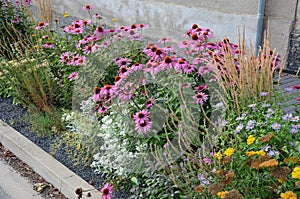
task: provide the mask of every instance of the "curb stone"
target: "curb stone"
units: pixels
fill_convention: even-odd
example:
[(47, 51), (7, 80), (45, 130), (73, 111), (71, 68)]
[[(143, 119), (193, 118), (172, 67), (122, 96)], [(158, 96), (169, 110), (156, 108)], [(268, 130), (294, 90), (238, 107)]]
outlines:
[(75, 193), (75, 189), (80, 187), (84, 190), (91, 190), (91, 197), (87, 197), (83, 193), (83, 199), (87, 198), (92, 199), (102, 199), (100, 192), (73, 172), (59, 162), (46, 152), (22, 135), (17, 131), (1, 120), (0, 121), (0, 143), (14, 154), (20, 159), (31, 167), (37, 173), (54, 186), (58, 188), (63, 195), (70, 199), (78, 199)]

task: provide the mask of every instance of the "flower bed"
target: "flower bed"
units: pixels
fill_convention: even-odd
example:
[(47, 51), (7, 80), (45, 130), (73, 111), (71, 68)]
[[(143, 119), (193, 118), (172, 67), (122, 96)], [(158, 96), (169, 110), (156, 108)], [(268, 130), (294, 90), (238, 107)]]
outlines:
[[(298, 85), (286, 89), (296, 91), (295, 96), (276, 89), (274, 85), (276, 75), (281, 73), (283, 65), (280, 56), (268, 48), (267, 36), (257, 58), (252, 50), (245, 47), (244, 35), (240, 36), (238, 44), (232, 44), (227, 37), (219, 42), (212, 42), (213, 34), (212, 30), (194, 24), (184, 35), (184, 40), (177, 45), (171, 43), (171, 38), (163, 38), (155, 43), (147, 43), (143, 36), (143, 32), (147, 31), (148, 25), (136, 24), (114, 28), (103, 24), (101, 15), (93, 12), (94, 6), (88, 5), (82, 9), (92, 17), (86, 20), (77, 20), (61, 29), (60, 21), (56, 18), (53, 28), (46, 22), (38, 22), (32, 31), (32, 35), (20, 38), (19, 43), (8, 56), (2, 56), (0, 79), (4, 88), (2, 95), (13, 96), (15, 100), (27, 106), (31, 114), (27, 119), (40, 136), (49, 135), (60, 138), (52, 146), (53, 150), (65, 146), (73, 162), (91, 166), (100, 177), (107, 177), (107, 184), (100, 190), (104, 198), (111, 198), (115, 190), (126, 190), (130, 198), (195, 198), (199, 197), (216, 198), (295, 198), (300, 195), (299, 186), (299, 110), (293, 113), (286, 114), (278, 104), (287, 99), (287, 95), (299, 101), (297, 94), (300, 89)], [(28, 48), (23, 48), (23, 43), (27, 44)]]

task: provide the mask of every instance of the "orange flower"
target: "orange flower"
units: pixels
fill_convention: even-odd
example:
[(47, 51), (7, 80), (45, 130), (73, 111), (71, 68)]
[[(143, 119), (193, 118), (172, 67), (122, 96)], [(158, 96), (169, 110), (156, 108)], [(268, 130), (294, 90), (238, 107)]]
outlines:
[(195, 192), (200, 193), (204, 190), (204, 186), (200, 185), (198, 186), (197, 186), (194, 188)]
[(264, 143), (265, 142), (269, 142), (274, 136), (274, 134), (272, 133), (270, 133), (260, 138), (260, 141)]
[(278, 161), (274, 159), (270, 159), (270, 160), (263, 162), (260, 164), (259, 163), (259, 168), (267, 167), (271, 167), (278, 166)]

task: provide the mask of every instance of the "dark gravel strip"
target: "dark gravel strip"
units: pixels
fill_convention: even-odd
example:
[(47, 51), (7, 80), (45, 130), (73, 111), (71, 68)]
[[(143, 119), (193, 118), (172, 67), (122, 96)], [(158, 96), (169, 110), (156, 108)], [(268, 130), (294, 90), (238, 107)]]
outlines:
[[(38, 137), (35, 133), (30, 131), (30, 126), (23, 121), (22, 122), (21, 116), (27, 115), (27, 109), (19, 105), (14, 105), (11, 98), (0, 98), (0, 119), (12, 126), (15, 129), (30, 140), (40, 147), (45, 151), (49, 153), (51, 142), (55, 139)], [(56, 159), (72, 171), (88, 182), (92, 182), (95, 188), (101, 189), (105, 182), (105, 179), (102, 178), (94, 173), (92, 168), (79, 165), (74, 166), (71, 159), (68, 156), (65, 151), (65, 148), (61, 148), (57, 150), (53, 156)], [(115, 191), (114, 198), (119, 199), (123, 199), (128, 198), (128, 194), (124, 191), (116, 192)]]

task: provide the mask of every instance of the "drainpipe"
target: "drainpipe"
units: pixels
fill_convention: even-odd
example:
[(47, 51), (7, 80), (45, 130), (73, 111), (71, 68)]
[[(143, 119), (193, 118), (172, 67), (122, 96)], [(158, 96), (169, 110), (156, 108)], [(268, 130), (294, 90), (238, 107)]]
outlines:
[(259, 48), (261, 45), (262, 38), (263, 32), (263, 22), (265, 10), (265, 4), (266, 0), (260, 0), (258, 1), (258, 5), (257, 22), (256, 31), (255, 48), (255, 53), (256, 57), (258, 56)]

